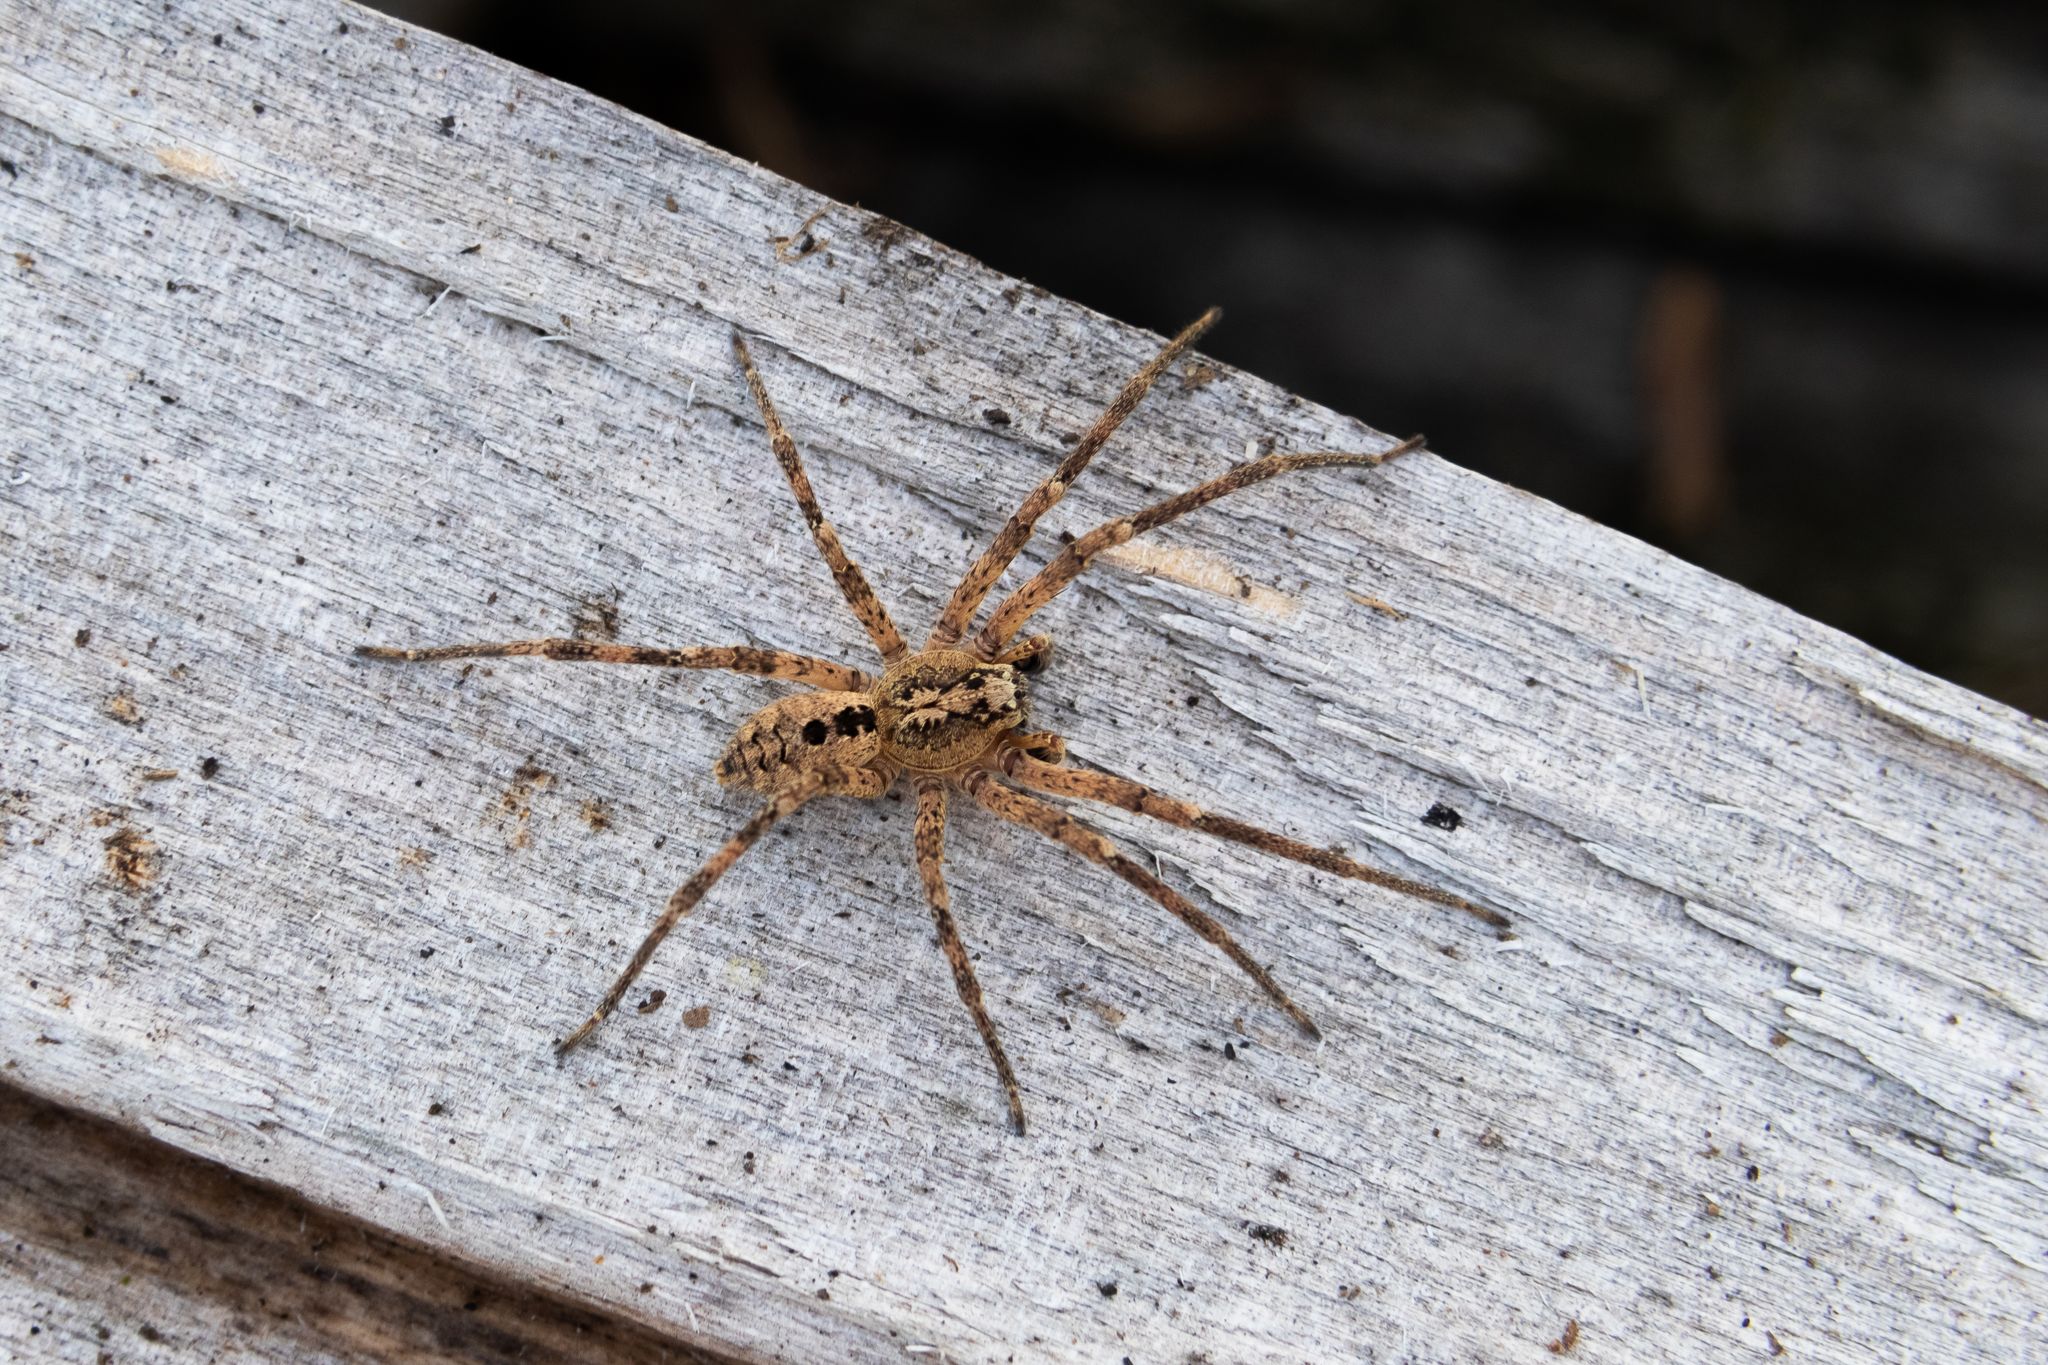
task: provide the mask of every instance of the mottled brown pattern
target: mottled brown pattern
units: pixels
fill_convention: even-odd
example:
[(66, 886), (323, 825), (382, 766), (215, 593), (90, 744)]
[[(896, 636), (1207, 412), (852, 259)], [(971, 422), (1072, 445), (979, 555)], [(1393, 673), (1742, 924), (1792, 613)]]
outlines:
[(893, 665), (874, 692), (883, 752), (893, 761), (916, 773), (955, 772), (986, 754), (1001, 735), (1024, 723), (1026, 712), (1025, 685), (1010, 665), (983, 663), (964, 651), (928, 650)]
[(140, 893), (156, 880), (160, 866), (157, 845), (134, 829), (124, 826), (102, 841), (108, 874), (121, 889), (132, 894)]
[(1005, 777), (1046, 794), (1104, 802), (1465, 912), (1502, 927), (1506, 919), (1449, 893), (1225, 817), (1112, 775), (1064, 768), (1065, 743), (1053, 732), (1023, 732), (1029, 716), (1028, 678), (1046, 667), (1054, 645), (1045, 633), (1011, 644), (1019, 627), (1085, 569), (1094, 555), (1238, 490), (1286, 472), (1335, 465), (1373, 466), (1420, 446), (1419, 436), (1379, 454), (1332, 452), (1264, 457), (1087, 534), (1072, 543), (1000, 605), (970, 650), (952, 647), (1047, 512), (1162, 374), (1219, 315), (1213, 309), (1181, 333), (1132, 379), (1050, 478), (1033, 490), (953, 593), (925, 650), (912, 654), (824, 515), (743, 340), (735, 334), (732, 346), (799, 507), (846, 601), (872, 637), (887, 666), (878, 679), (851, 667), (780, 651), (743, 647), (653, 648), (562, 638), (422, 649), (360, 645), (360, 656), (405, 662), (522, 655), (552, 660), (722, 669), (798, 683), (814, 690), (771, 702), (743, 723), (714, 766), (719, 783), (753, 790), (771, 799), (678, 890), (595, 1011), (557, 1046), (558, 1056), (578, 1045), (614, 1010), (669, 932), (771, 825), (821, 795), (879, 798), (907, 774), (916, 784), (915, 856), (942, 950), (998, 1074), (1016, 1131), (1026, 1126), (1019, 1088), (953, 915), (942, 869), (947, 788), (955, 785), (1003, 819), (1034, 829), (1129, 882), (1223, 952), (1309, 1034), (1318, 1035), (1311, 1018), (1222, 926), (1082, 821), (1000, 780)]
[(880, 763), (882, 745), (869, 692), (824, 691), (783, 698), (758, 711), (741, 726), (716, 763), (714, 773), (721, 785), (745, 787), (771, 795), (812, 771), (830, 767), (852, 775), (860, 784), (846, 794), (880, 796), (887, 786)]

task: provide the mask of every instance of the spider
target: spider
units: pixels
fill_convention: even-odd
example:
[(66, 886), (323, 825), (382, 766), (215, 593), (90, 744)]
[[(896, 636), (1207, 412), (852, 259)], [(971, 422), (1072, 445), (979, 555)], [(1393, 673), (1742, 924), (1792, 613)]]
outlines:
[(1029, 677), (1045, 667), (1053, 648), (1049, 635), (1018, 633), (1101, 553), (1232, 493), (1286, 472), (1333, 466), (1376, 466), (1422, 446), (1420, 435), (1376, 454), (1328, 452), (1268, 455), (1076, 538), (999, 604), (970, 640), (978, 609), (1032, 536), (1035, 525), (1061, 498), (1163, 373), (1221, 316), (1213, 308), (1178, 334), (1131, 379), (1053, 472), (1028, 495), (954, 589), (923, 649), (912, 650), (820, 509), (795, 443), (779, 418), (744, 339), (736, 330), (731, 345), (796, 503), (841, 593), (883, 657), (881, 674), (780, 650), (742, 646), (647, 647), (558, 638), (420, 648), (358, 645), (358, 656), (406, 662), (505, 657), (721, 670), (793, 682), (811, 690), (773, 701), (744, 722), (715, 765), (717, 781), (767, 797), (765, 804), (678, 889), (594, 1012), (555, 1046), (558, 1059), (580, 1044), (613, 1012), (669, 932), (769, 828), (820, 796), (880, 798), (902, 779), (915, 788), (914, 852), (939, 943), (999, 1079), (1016, 1133), (1026, 1130), (1018, 1081), (989, 1012), (953, 912), (942, 868), (948, 795), (960, 793), (1002, 819), (1029, 828), (1117, 875), (1173, 914), (1238, 965), (1310, 1038), (1322, 1036), (1310, 1017), (1224, 927), (1114, 845), (1104, 834), (1041, 796), (1104, 803), (1471, 914), (1498, 929), (1509, 925), (1503, 916), (1442, 890), (1236, 820), (1106, 771), (1067, 766), (1064, 741), (1052, 732), (1027, 730)]

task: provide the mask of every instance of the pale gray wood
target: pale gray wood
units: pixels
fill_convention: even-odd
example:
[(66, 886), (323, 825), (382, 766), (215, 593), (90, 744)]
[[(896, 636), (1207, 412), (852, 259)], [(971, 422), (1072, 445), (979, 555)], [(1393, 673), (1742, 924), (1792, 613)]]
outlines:
[[(1154, 554), (1098, 571), (1046, 616), (1062, 649), (1036, 700), (1081, 754), (1246, 817), (1426, 876), (1514, 916), (1508, 942), (1430, 909), (1116, 815), (1102, 821), (1220, 913), (1324, 1025), (1311, 1047), (1211, 952), (1122, 885), (969, 811), (949, 835), (955, 899), (1035, 1121), (1019, 1140), (927, 928), (902, 803), (821, 805), (763, 844), (668, 942), (646, 979), (669, 1003), (616, 1019), (561, 1069), (547, 1048), (599, 995), (668, 892), (749, 809), (706, 773), (731, 727), (778, 688), (746, 679), (542, 665), (398, 670), (351, 659), (356, 641), (437, 642), (565, 632), (587, 598), (616, 596), (623, 639), (773, 645), (868, 659), (790, 504), (728, 356), (730, 330), (746, 329), (832, 516), (908, 632), (922, 631), (976, 547), (1157, 341), (580, 94), (358, 8), (212, 0), (177, 8), (0, 13), (0, 410), (7, 414), (0, 899), (11, 960), (0, 1023), (6, 1077), (428, 1244), (702, 1343), (803, 1360), (1534, 1359), (1575, 1320), (1579, 1358), (2009, 1359), (2038, 1348), (2048, 1242), (2048, 1127), (2042, 1117), (2048, 732), (1646, 547), (1430, 457), (1270, 485), (1163, 532)], [(1072, 530), (1218, 471), (1251, 444), (1360, 447), (1381, 437), (1239, 373), (1167, 382), (1054, 518)], [(822, 207), (822, 252), (778, 263), (773, 242)], [(1464, 816), (1454, 833), (1422, 823), (1435, 802)]]

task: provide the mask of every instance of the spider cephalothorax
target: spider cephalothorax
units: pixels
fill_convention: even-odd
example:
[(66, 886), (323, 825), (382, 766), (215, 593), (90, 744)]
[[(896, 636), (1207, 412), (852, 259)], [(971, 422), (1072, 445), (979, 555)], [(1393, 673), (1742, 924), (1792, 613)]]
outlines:
[(771, 703), (746, 720), (714, 766), (718, 781), (766, 795), (768, 802), (680, 888), (592, 1015), (558, 1044), (558, 1055), (581, 1043), (615, 1008), (665, 936), (769, 826), (821, 795), (877, 798), (906, 777), (916, 788), (915, 855), (941, 947), (1001, 1081), (1016, 1130), (1025, 1128), (1020, 1093), (954, 918), (942, 870), (946, 795), (959, 791), (1001, 818), (1034, 829), (1136, 887), (1227, 955), (1308, 1033), (1316, 1033), (1309, 1016), (1220, 925), (1095, 829), (1031, 793), (1102, 802), (1470, 913), (1500, 928), (1506, 918), (1447, 892), (1223, 816), (1104, 771), (1066, 766), (1064, 743), (1051, 733), (1028, 733), (1025, 676), (1041, 667), (1052, 646), (1043, 634), (1012, 644), (1022, 626), (1086, 569), (1095, 556), (1221, 497), (1284, 472), (1335, 465), (1376, 465), (1421, 446), (1419, 436), (1377, 454), (1329, 452), (1265, 456), (1070, 541), (1042, 570), (1003, 599), (971, 641), (963, 641), (985, 599), (1029, 540), (1037, 520), (1054, 506), (1152, 385), (1219, 315), (1212, 309), (1144, 366), (1048, 477), (1032, 491), (957, 585), (923, 650), (913, 653), (819, 509), (795, 445), (777, 415), (743, 340), (735, 333), (733, 347), (777, 457), (827, 567), (885, 661), (880, 678), (835, 662), (750, 646), (661, 648), (554, 639), (416, 649), (361, 645), (364, 656), (408, 661), (507, 656), (725, 670), (792, 681), (813, 689)]
[(985, 755), (1003, 733), (1019, 728), (1027, 718), (1024, 682), (1009, 664), (983, 662), (964, 650), (938, 649), (907, 656), (890, 667), (874, 690), (884, 756), (911, 772), (928, 773), (959, 769)]

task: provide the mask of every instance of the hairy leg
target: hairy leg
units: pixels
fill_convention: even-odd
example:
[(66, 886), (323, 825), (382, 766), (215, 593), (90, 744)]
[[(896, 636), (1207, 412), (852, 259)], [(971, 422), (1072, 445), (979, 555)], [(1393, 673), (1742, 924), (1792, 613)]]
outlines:
[(1467, 913), (1498, 929), (1509, 927), (1508, 918), (1435, 887), (1348, 859), (1330, 850), (1315, 847), (1228, 817), (1212, 814), (1194, 804), (1158, 792), (1139, 783), (1112, 774), (1056, 766), (1018, 747), (1005, 751), (1002, 759), (1004, 774), (1022, 786), (1048, 794), (1097, 801), (1236, 842), (1348, 878), (1373, 884)]
[(864, 789), (876, 785), (862, 779), (878, 775), (813, 771), (771, 799), (686, 882), (673, 893), (658, 920), (632, 956), (630, 962), (589, 1018), (558, 1044), (555, 1050), (558, 1058), (580, 1044), (615, 1009), (665, 937), (682, 917), (688, 914), (719, 879), (771, 826), (817, 796), (836, 793), (880, 795)]
[(959, 997), (973, 1018), (1006, 1093), (1012, 1121), (1018, 1135), (1025, 1133), (1025, 1118), (1015, 1074), (1000, 1041), (951, 909), (948, 889), (943, 876), (943, 843), (946, 808), (945, 784), (937, 778), (919, 778), (914, 840), (917, 863), (942, 948), (953, 973)]
[(793, 681), (826, 691), (866, 691), (874, 680), (857, 669), (784, 651), (745, 646), (676, 648), (622, 645), (567, 638), (550, 638), (497, 643), (469, 644), (421, 648), (358, 645), (355, 652), (358, 656), (406, 663), (468, 658), (535, 657), (555, 661), (640, 664), (655, 667), (726, 670), (756, 676)]
[(1030, 636), (1004, 650), (990, 661), (1009, 665), (1028, 676), (1042, 672), (1049, 663), (1053, 650), (1053, 639), (1049, 634), (1039, 633)]
[(1332, 466), (1375, 466), (1422, 447), (1423, 439), (1419, 434), (1380, 454), (1321, 452), (1269, 456), (1237, 465), (1220, 476), (1129, 516), (1102, 525), (1066, 545), (1045, 567), (1002, 602), (974, 642), (974, 650), (983, 657), (997, 655), (1030, 617), (1051, 602), (1097, 555), (1227, 495), (1276, 476), (1293, 471)]
[(1031, 828), (1113, 872), (1160, 904), (1224, 953), (1286, 1011), (1305, 1032), (1318, 1038), (1321, 1034), (1307, 1013), (1296, 1005), (1265, 968), (1250, 957), (1218, 922), (1191, 904), (1178, 893), (1122, 853), (1099, 831), (1049, 804), (1000, 784), (987, 770), (975, 770), (962, 779), (969, 793), (998, 817)]
[(907, 652), (907, 647), (882, 603), (841, 543), (834, 527), (823, 515), (794, 442), (780, 420), (743, 339), (736, 331), (731, 344), (763, 419), (773, 449), (818, 548), (850, 608), (878, 647), (885, 661), (893, 662)]
[(1002, 737), (1000, 743), (1048, 765), (1055, 765), (1064, 761), (1066, 751), (1064, 739), (1054, 731), (1023, 732), (1012, 732)]
[(1046, 480), (1034, 488), (955, 589), (926, 645), (927, 649), (955, 645), (968, 629), (979, 606), (1032, 536), (1036, 521), (1057, 504), (1124, 420), (1131, 414), (1160, 376), (1222, 315), (1219, 309), (1211, 308), (1174, 338), (1134, 376)]

